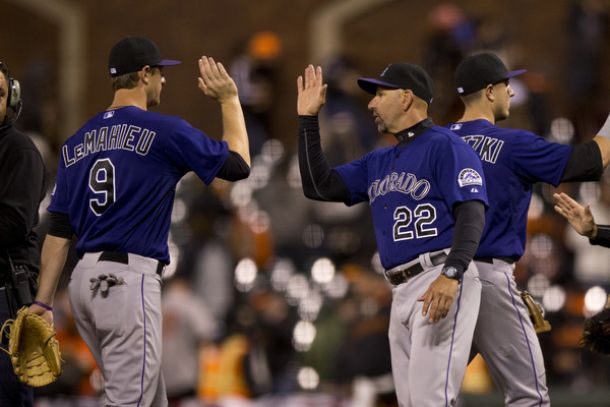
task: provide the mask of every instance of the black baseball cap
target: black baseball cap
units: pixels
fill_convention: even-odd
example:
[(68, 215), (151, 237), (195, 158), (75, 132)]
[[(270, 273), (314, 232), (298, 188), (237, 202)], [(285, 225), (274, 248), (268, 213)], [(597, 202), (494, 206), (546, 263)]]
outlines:
[(499, 57), (493, 53), (489, 52), (482, 52), (467, 57), (457, 66), (455, 74), (455, 83), (458, 94), (464, 96), (485, 88), (489, 85), (492, 85), (522, 74), (527, 71), (524, 69), (509, 71), (505, 65)]
[(378, 86), (391, 89), (410, 89), (417, 96), (429, 104), (433, 98), (433, 84), (432, 80), (425, 70), (417, 65), (405, 63), (395, 63), (387, 66), (382, 72), (378, 78), (359, 78), (357, 82), (361, 89), (369, 93), (375, 94)]
[(148, 38), (130, 36), (122, 39), (114, 45), (109, 54), (109, 74), (113, 77), (138, 71), (147, 65), (152, 66), (167, 66), (179, 64), (182, 61), (162, 59), (158, 48), (156, 44)]

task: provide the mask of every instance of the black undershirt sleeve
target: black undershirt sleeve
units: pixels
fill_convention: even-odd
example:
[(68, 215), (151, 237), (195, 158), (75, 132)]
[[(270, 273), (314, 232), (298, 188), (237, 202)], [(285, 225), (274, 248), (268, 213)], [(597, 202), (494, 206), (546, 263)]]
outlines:
[(350, 199), (350, 194), (348, 189), (341, 177), (330, 165), (326, 157), (322, 151), (319, 130), (319, 125), (317, 116), (299, 116), (299, 138), (298, 149), (299, 165), (302, 181), (303, 190), (306, 197), (316, 200), (325, 201), (332, 201), (349, 203)]
[(462, 275), (472, 260), (478, 248), (479, 243), (485, 224), (485, 208), (483, 203), (479, 201), (473, 200), (459, 203), (454, 208), (455, 224), (451, 250), (445, 263), (445, 266), (452, 266), (456, 268)]
[(54, 212), (50, 212), (50, 223), (48, 233), (50, 235), (67, 239), (71, 239), (73, 235), (73, 231), (69, 221), (69, 217), (67, 214), (63, 214)]
[(597, 225), (597, 234), (595, 238), (589, 240), (592, 245), (598, 245), (610, 248), (610, 225)]
[(604, 169), (602, 159), (601, 152), (596, 142), (592, 140), (581, 144), (575, 145), (565, 169), (562, 177), (561, 182), (574, 182), (597, 181), (601, 178)]
[(238, 153), (233, 151), (229, 151), (229, 155), (225, 161), (223, 165), (218, 172), (216, 176), (218, 178), (229, 181), (236, 181), (244, 179), (248, 177), (250, 173), (250, 168), (243, 158)]

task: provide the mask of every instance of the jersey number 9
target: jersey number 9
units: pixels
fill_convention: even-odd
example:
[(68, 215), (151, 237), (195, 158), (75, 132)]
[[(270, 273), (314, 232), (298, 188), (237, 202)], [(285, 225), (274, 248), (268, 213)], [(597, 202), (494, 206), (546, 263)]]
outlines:
[(109, 158), (96, 160), (90, 171), (89, 178), (89, 189), (97, 196), (89, 200), (89, 207), (96, 216), (100, 216), (109, 208), (111, 204), (115, 202), (116, 191), (115, 184), (115, 167)]

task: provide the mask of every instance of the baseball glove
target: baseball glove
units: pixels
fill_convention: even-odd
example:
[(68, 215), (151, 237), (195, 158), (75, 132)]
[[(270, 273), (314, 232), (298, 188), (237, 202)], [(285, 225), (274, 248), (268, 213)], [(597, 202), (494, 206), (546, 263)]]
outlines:
[(29, 312), (26, 306), (19, 310), (15, 319), (6, 321), (2, 328), (2, 332), (8, 328), (9, 332), (9, 338), (8, 351), (5, 350), (10, 356), (14, 372), (24, 384), (34, 387), (41, 387), (54, 382), (61, 373), (61, 359), (58, 342), (53, 327), (40, 316)]
[(610, 355), (610, 308), (606, 308), (599, 313), (585, 320), (582, 338), (580, 342), (581, 346), (594, 352)]
[(537, 334), (547, 332), (551, 330), (551, 326), (549, 322), (544, 319), (544, 314), (542, 306), (534, 300), (530, 293), (526, 291), (521, 291), (520, 295), (528, 310), (529, 315), (534, 327)]

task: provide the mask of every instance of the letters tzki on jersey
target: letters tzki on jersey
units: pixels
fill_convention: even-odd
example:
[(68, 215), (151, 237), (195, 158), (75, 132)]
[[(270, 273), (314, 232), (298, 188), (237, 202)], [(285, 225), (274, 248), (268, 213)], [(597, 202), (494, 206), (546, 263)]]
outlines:
[(543, 182), (558, 186), (572, 151), (572, 146), (546, 142), (543, 138), (526, 131), (514, 129), (504, 129), (496, 126), (486, 120), (481, 120), (450, 124), (448, 128), (457, 134), (479, 154), (487, 181), (487, 191), (489, 199), (492, 204), (486, 213), (486, 223), (476, 257), (508, 257), (516, 260), (523, 255), (525, 248), (527, 213), (531, 199), (533, 183)]

